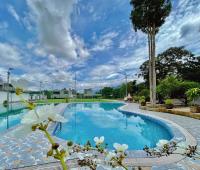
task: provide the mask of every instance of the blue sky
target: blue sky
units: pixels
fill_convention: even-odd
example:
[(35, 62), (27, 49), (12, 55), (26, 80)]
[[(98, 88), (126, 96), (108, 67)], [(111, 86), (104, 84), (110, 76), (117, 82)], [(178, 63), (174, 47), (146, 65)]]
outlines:
[[(137, 33), (133, 30), (129, 18), (131, 7), (128, 0), (19, 0), (15, 1), (11, 0), (2, 0), (0, 6), (0, 74), (2, 79), (6, 80), (6, 72), (9, 67), (13, 67), (12, 76), (12, 80), (25, 82), (29, 85), (30, 89), (39, 89), (39, 81), (43, 81), (43, 88), (54, 88), (73, 87), (74, 81), (74, 76), (76, 71), (78, 85), (78, 89), (82, 89), (90, 87), (114, 86), (124, 81), (124, 76), (116, 73), (120, 71), (126, 71), (129, 76), (129, 80), (136, 79), (136, 75), (139, 71), (139, 66), (148, 58), (147, 41), (146, 35), (139, 31)], [(200, 55), (200, 4), (199, 0), (172, 0), (173, 8), (171, 13), (162, 27), (156, 37), (156, 47), (157, 54), (173, 46), (184, 46), (196, 55)]]

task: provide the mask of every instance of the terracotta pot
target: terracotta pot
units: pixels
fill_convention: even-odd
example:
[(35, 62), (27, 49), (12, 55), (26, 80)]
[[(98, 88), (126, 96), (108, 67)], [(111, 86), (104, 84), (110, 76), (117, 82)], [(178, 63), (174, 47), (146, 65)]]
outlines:
[(200, 113), (200, 106), (191, 106), (190, 109), (191, 112), (194, 113)]

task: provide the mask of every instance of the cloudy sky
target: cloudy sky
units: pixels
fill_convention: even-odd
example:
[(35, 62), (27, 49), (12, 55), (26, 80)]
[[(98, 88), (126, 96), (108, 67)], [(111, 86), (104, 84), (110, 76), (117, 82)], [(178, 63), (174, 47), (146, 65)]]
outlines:
[[(98, 87), (106, 85), (116, 85), (120, 82), (124, 81), (124, 76), (116, 73), (124, 70), (129, 75), (129, 79), (135, 79), (140, 65), (148, 58), (147, 53), (147, 36), (140, 32), (134, 33), (129, 17), (131, 9), (128, 0), (16, 0), (1, 0), (0, 9), (0, 77), (5, 80), (6, 78), (6, 72), (9, 67), (14, 68), (11, 76), (12, 80), (17, 80), (21, 79), (27, 81), (31, 89), (38, 89), (40, 80), (45, 88), (54, 88), (73, 87), (75, 74), (76, 73), (78, 89), (82, 89), (86, 87)], [(184, 46), (196, 55), (200, 55), (200, 0), (172, 0), (173, 9), (165, 24), (161, 28), (156, 38), (157, 50), (157, 54), (172, 46)]]

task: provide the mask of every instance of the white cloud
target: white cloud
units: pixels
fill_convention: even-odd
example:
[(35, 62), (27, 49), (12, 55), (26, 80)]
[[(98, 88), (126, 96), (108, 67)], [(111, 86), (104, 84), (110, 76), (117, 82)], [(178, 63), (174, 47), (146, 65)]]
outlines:
[(95, 46), (90, 50), (92, 51), (96, 51), (94, 52), (108, 50), (113, 44), (114, 43), (113, 40), (115, 38), (119, 35), (118, 34), (117, 32), (109, 32), (107, 33), (100, 37), (100, 38), (97, 42)]
[(75, 0), (51, 0), (53, 1), (45, 0), (37, 0), (33, 1), (31, 0), (27, 0), (29, 6), (31, 10), (32, 14), (35, 18), (36, 26), (37, 24), (38, 37), (41, 45), (48, 54), (54, 54), (55, 56), (62, 57), (66, 58), (69, 62), (79, 60), (82, 58), (88, 57), (89, 53), (86, 48), (84, 44), (83, 40), (78, 39), (76, 35), (73, 36), (71, 30), (71, 14), (73, 10), (73, 7), (76, 2)]
[(16, 11), (15, 10), (13, 6), (9, 5), (8, 8), (8, 10), (13, 17), (14, 17), (17, 22), (20, 22), (20, 18)]
[(0, 66), (7, 67), (20, 67), (22, 64), (21, 60), (22, 60), (21, 54), (19, 49), (16, 47), (6, 43), (1, 43), (0, 41), (0, 57), (1, 63), (0, 61)]

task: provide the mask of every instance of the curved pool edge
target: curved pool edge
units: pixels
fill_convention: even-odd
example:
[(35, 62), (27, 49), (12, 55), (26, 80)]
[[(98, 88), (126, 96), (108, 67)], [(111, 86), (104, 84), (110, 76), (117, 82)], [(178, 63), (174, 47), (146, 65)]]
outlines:
[[(138, 154), (142, 156), (140, 157), (135, 158), (133, 157), (129, 157), (125, 159), (125, 164), (128, 166), (155, 166), (169, 164), (178, 162), (185, 158), (186, 157), (178, 154), (175, 154), (167, 156), (157, 157), (150, 157), (144, 156), (144, 154), (145, 152), (141, 150), (136, 150), (138, 151), (131, 150), (129, 154), (131, 153), (131, 155)], [(195, 138), (185, 129), (179, 125), (167, 119), (162, 118), (158, 116), (146, 114), (145, 111), (138, 108), (134, 108), (134, 111), (131, 111), (126, 108), (127, 107), (129, 106), (129, 103), (123, 103), (126, 104), (122, 106), (117, 109), (122, 112), (126, 112), (142, 116), (148, 118), (160, 121), (161, 122), (162, 122), (168, 126), (170, 126), (171, 129), (176, 131), (177, 129), (181, 132), (185, 139), (186, 144), (194, 146), (197, 145), (197, 142)], [(173, 132), (174, 136), (175, 137), (171, 139), (174, 140), (176, 137), (176, 133)]]

